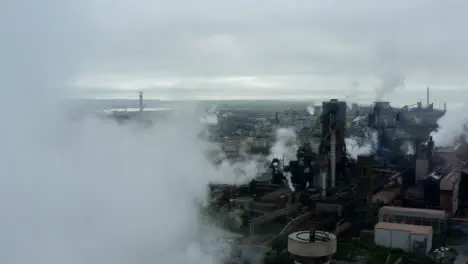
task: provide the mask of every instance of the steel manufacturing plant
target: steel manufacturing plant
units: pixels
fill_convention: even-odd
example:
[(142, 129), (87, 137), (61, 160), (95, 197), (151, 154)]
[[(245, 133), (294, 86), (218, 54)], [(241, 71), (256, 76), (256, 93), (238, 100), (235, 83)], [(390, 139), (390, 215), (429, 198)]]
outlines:
[[(428, 99), (426, 107), (421, 103), (396, 109), (388, 102), (375, 102), (371, 106), (349, 105), (344, 101), (332, 99), (317, 105), (300, 103), (261, 105), (250, 104), (226, 105), (219, 107), (207, 106), (209, 138), (219, 144), (225, 158), (234, 160), (245, 159), (247, 154), (265, 157), (268, 169), (247, 184), (239, 186), (211, 184), (209, 213), (212, 217), (224, 219), (223, 227), (242, 235), (236, 242), (229, 264), (254, 262), (241, 253), (248, 246), (263, 254), (262, 263), (454, 263), (458, 256), (457, 245), (464, 241), (463, 225), (468, 219), (463, 216), (468, 203), (467, 187), (468, 183), (468, 145), (462, 139), (456, 148), (437, 148), (432, 135), (438, 128), (438, 120), (446, 113), (446, 109), (435, 109)], [(140, 94), (139, 114), (145, 113), (142, 94)], [(115, 115), (119, 120), (132, 118), (129, 113)]]
[[(232, 230), (245, 235), (236, 243), (264, 249), (264, 263), (453, 263), (457, 257), (456, 244), (462, 239), (458, 228), (468, 219), (464, 218), (464, 210), (468, 203), (468, 196), (462, 191), (468, 183), (468, 145), (461, 145), (454, 149), (437, 149), (431, 133), (438, 129), (437, 120), (445, 114), (446, 109), (435, 109), (432, 104), (392, 108), (389, 102), (375, 102), (371, 107), (354, 105), (348, 107), (346, 102), (333, 99), (316, 106), (267, 113), (259, 111), (252, 115), (253, 110), (228, 110), (218, 112), (219, 118), (216, 131), (219, 142), (235, 157), (242, 145), (245, 151), (268, 154), (271, 162), (268, 171), (244, 186), (212, 186), (213, 211), (235, 213), (242, 219), (241, 223), (226, 225)], [(285, 129), (290, 129), (294, 135), (293, 139), (283, 139), (282, 144), (278, 144)], [(278, 151), (278, 145), (282, 145), (284, 152)], [(235, 263), (242, 260), (233, 258), (231, 262)]]

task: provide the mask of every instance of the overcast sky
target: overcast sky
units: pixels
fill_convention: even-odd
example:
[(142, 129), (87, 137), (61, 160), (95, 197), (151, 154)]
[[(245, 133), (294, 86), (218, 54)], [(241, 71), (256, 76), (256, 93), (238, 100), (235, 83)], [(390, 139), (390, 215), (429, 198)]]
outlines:
[[(425, 98), (425, 85), (431, 86), (437, 96), (448, 96), (439, 90), (464, 90), (468, 83), (468, 37), (466, 33), (468, 1), (404, 0), (383, 1), (367, 0), (344, 1), (326, 0), (321, 1), (307, 0), (235, 0), (50, 0), (36, 1), (20, 0), (8, 2), (0, 12), (1, 28), (10, 39), (2, 42), (4, 56), (8, 61), (10, 74), (17, 75), (22, 71), (28, 70), (36, 72), (35, 77), (49, 82), (73, 84), (73, 94), (102, 97), (120, 97), (131, 96), (135, 90), (146, 90), (148, 95), (166, 99), (189, 98), (264, 98), (268, 97), (291, 98), (306, 95), (310, 98), (325, 95), (355, 96), (360, 90), (368, 100), (376, 99), (375, 91), (382, 81), (388, 83), (388, 94), (380, 93), (386, 97), (409, 101)], [(404, 91), (413, 90), (410, 96), (402, 96)], [(179, 89), (191, 89), (185, 93)], [(460, 100), (460, 95), (451, 97)]]

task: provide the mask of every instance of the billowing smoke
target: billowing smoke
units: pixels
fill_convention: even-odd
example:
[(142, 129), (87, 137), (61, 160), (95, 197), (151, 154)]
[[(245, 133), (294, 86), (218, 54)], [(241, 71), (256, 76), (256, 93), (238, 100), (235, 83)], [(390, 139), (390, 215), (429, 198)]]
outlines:
[(379, 101), (383, 100), (384, 96), (390, 94), (394, 92), (399, 88), (404, 87), (405, 83), (405, 76), (402, 74), (395, 72), (389, 72), (385, 74), (383, 74), (379, 77), (380, 81), (379, 85), (375, 90), (376, 95), (375, 101)]
[[(91, 118), (79, 123), (63, 122), (44, 116), (40, 124), (32, 123), (32, 129), (23, 130), (23, 122), (29, 123), (34, 120), (24, 119), (18, 123), (13, 117), (4, 121), (4, 131), (11, 131), (4, 140), (2, 166), (5, 173), (0, 189), (0, 196), (3, 201), (1, 227), (3, 242), (0, 251), (2, 263), (134, 263), (185, 263), (190, 262), (217, 263), (220, 251), (206, 251), (205, 235), (216, 235), (217, 231), (205, 226), (200, 219), (199, 206), (206, 197), (209, 182), (226, 183), (244, 183), (258, 174), (257, 165), (254, 161), (232, 162), (223, 161), (219, 167), (213, 166), (203, 153), (212, 146), (198, 138), (196, 132), (202, 128), (193, 116), (187, 115), (175, 118), (148, 129), (120, 126), (111, 121), (104, 121)], [(38, 132), (48, 137), (37, 137)]]
[(207, 113), (202, 119), (201, 117), (201, 121), (203, 124), (210, 125), (217, 125), (218, 123), (218, 117), (216, 113)]
[[(282, 167), (289, 164), (290, 161), (297, 159), (298, 143), (298, 139), (294, 129), (290, 128), (279, 128), (276, 132), (276, 139), (273, 145), (270, 150), (269, 161), (275, 158), (279, 159), (281, 163), (280, 167)], [(291, 173), (285, 171), (284, 175), (286, 179), (288, 186), (291, 191), (295, 192), (292, 181), (291, 177), (292, 177)]]
[(468, 119), (464, 114), (468, 108), (466, 105), (459, 107), (455, 107), (448, 109), (446, 113), (437, 121), (438, 127), (437, 131), (430, 133), (433, 138), (435, 146), (440, 147), (452, 147), (460, 141), (465, 139), (468, 134)]
[(296, 160), (296, 156), (298, 148), (298, 140), (297, 136), (295, 132), (292, 128), (279, 128), (276, 132), (276, 139), (273, 145), (270, 150), (269, 160), (272, 160), (273, 158), (277, 158), (281, 160), (286, 164), (293, 160)]
[(346, 147), (348, 153), (352, 159), (356, 159), (360, 155), (369, 155), (373, 154), (377, 150), (378, 138), (378, 134), (375, 130), (366, 129), (364, 132), (364, 137), (353, 137), (345, 138)]
[(404, 141), (401, 146), (401, 151), (407, 155), (413, 155), (417, 152), (416, 151), (414, 144), (410, 141)]
[(307, 106), (307, 111), (309, 115), (313, 116), (315, 111), (313, 106)]
[(217, 105), (214, 105), (210, 107), (205, 115), (201, 118), (201, 122), (204, 124), (209, 125), (217, 125), (219, 121), (218, 117), (219, 113), (220, 112), (216, 111), (217, 107)]
[(246, 153), (241, 153), (240, 159), (235, 161), (231, 161), (224, 157), (217, 167), (217, 171), (218, 177), (211, 179), (211, 183), (224, 184), (236, 185), (240, 185), (248, 183), (252, 180), (258, 177), (262, 174), (267, 171), (267, 162), (264, 157), (256, 155), (250, 155)]
[(84, 9), (75, 8), (77, 2), (49, 0), (39, 3), (19, 0), (7, 2), (0, 17), (0, 28), (2, 32), (0, 74), (2, 85), (0, 89), (1, 145), (0, 149), (2, 174), (0, 193), (2, 216), (0, 220), (0, 263), (5, 264), (69, 264), (137, 264), (218, 263), (227, 251), (208, 237), (222, 238), (224, 233), (203, 221), (199, 206), (206, 200), (209, 182), (240, 182), (242, 177), (251, 178), (257, 173), (249, 168), (238, 174), (238, 163), (215, 167), (204, 153), (211, 147), (197, 135), (202, 128), (197, 116), (183, 113), (166, 121), (159, 120), (155, 128), (142, 128), (138, 125), (120, 126), (116, 122), (92, 118), (71, 122), (60, 107), (62, 100), (76, 91), (67, 85), (78, 74), (77, 69), (90, 72), (99, 67), (88, 69), (81, 63), (97, 53), (82, 54), (92, 46), (94, 33), (84, 34), (85, 29), (94, 30), (92, 22), (76, 14)]

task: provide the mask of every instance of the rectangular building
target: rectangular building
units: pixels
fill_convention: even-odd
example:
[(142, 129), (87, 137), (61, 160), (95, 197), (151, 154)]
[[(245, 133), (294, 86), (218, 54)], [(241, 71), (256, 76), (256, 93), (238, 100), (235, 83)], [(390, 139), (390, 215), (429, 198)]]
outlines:
[(445, 232), (448, 216), (446, 212), (442, 210), (438, 210), (415, 208), (411, 208), (392, 206), (383, 206), (379, 211), (379, 221), (381, 222), (394, 223), (416, 225), (428, 226), (432, 226), (435, 233), (437, 234), (441, 234)]
[(460, 171), (456, 170), (453, 170), (441, 179), (440, 186), (440, 205), (449, 215), (453, 215), (457, 212), (459, 205), (459, 188), (461, 177)]
[(375, 227), (374, 240), (376, 245), (382, 246), (394, 249), (401, 249), (405, 251), (424, 254), (428, 254), (432, 248), (433, 230), (431, 226), (423, 226), (403, 224), (379, 222)]

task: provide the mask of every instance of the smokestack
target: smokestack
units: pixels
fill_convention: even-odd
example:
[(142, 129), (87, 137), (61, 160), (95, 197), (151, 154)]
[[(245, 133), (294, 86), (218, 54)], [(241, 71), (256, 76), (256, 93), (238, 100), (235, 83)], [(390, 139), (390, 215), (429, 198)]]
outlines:
[(336, 135), (334, 131), (332, 131), (330, 137), (330, 178), (331, 176), (330, 181), (331, 188), (335, 188), (336, 176)]
[(325, 171), (323, 171), (320, 173), (321, 187), (321, 195), (322, 197), (326, 197), (327, 189), (327, 175)]
[(143, 93), (141, 90), (139, 93), (139, 111), (142, 112), (143, 112), (144, 107), (143, 102)]
[(446, 102), (444, 102), (444, 108), (443, 108), (445, 112), (446, 110)]
[(427, 104), (427, 107), (429, 107), (430, 101), (430, 90), (428, 86), (425, 88), (427, 88), (426, 91), (427, 95), (426, 93)]

